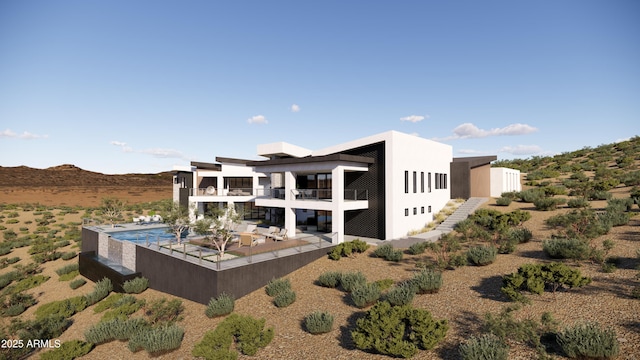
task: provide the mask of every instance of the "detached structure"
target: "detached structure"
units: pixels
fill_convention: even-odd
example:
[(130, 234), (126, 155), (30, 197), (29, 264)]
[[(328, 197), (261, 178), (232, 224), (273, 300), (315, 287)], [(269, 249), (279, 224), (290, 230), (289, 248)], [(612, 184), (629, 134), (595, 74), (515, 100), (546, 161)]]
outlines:
[(507, 192), (518, 192), (522, 190), (521, 183), (521, 175), (519, 170), (511, 169), (509, 168), (495, 167), (490, 169), (491, 175), (491, 188), (490, 197), (500, 197), (502, 193)]

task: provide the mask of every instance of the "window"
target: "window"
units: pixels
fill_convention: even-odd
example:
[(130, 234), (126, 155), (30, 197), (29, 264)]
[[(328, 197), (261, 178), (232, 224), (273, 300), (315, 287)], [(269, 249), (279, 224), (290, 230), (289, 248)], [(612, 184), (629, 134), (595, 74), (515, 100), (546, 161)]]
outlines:
[(415, 170), (413, 173), (413, 193), (417, 193), (417, 174)]
[(409, 209), (407, 208), (405, 208), (405, 216), (409, 216)]
[(425, 212), (425, 208), (423, 205), (421, 208), (421, 214), (424, 214)]
[(428, 206), (428, 213), (431, 213), (432, 209), (431, 210), (431, 206)]
[(415, 206), (413, 209), (413, 214), (416, 215), (417, 215), (417, 209)]
[(421, 172), (421, 193), (424, 193), (424, 172)]
[(440, 189), (440, 175), (439, 173), (435, 173), (434, 175), (435, 179), (435, 189)]
[(405, 182), (405, 186), (404, 184), (405, 189), (405, 193), (409, 193), (409, 172), (407, 171), (404, 172)]
[(432, 189), (432, 182), (431, 177), (432, 179), (431, 172), (429, 172), (428, 175), (428, 192), (430, 193)]
[(447, 174), (443, 174), (443, 189), (447, 189)]

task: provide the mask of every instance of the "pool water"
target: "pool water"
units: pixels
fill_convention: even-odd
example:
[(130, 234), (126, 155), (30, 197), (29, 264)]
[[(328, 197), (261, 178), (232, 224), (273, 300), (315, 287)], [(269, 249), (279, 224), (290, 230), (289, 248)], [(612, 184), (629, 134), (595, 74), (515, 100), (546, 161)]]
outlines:
[[(172, 232), (167, 232), (168, 227), (161, 227), (159, 228), (145, 229), (125, 231), (114, 232), (110, 232), (109, 235), (113, 238), (119, 240), (130, 241), (138, 244), (142, 244), (146, 243), (148, 237), (149, 242), (164, 241), (175, 240), (175, 234)], [(186, 232), (183, 236), (186, 236)]]

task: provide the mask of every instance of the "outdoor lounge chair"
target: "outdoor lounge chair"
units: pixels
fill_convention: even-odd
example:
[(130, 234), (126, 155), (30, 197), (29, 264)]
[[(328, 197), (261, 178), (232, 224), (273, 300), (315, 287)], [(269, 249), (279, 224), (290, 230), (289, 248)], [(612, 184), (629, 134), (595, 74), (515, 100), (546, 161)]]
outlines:
[(271, 236), (274, 240), (275, 241), (283, 241), (288, 239), (287, 233), (287, 229), (286, 228), (282, 228), (280, 232)]
[(251, 247), (257, 244), (258, 244), (258, 236), (253, 234), (245, 233), (241, 233), (240, 236), (239, 247), (245, 246), (249, 246)]
[(257, 225), (252, 224), (248, 224), (246, 229), (245, 232), (250, 233), (248, 232), (255, 233), (257, 230)]

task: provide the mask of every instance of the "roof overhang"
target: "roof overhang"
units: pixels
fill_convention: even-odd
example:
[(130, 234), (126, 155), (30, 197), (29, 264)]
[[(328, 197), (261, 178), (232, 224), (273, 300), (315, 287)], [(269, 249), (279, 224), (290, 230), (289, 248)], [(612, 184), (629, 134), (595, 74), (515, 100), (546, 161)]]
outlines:
[(497, 160), (497, 156), (495, 155), (491, 155), (489, 156), (467, 157), (453, 158), (453, 163), (468, 163), (470, 168), (474, 168), (490, 164), (493, 161)]
[(257, 145), (257, 154), (261, 156), (269, 158), (273, 156), (284, 157), (294, 157), (299, 158), (309, 156), (311, 155), (312, 151), (308, 149), (284, 142), (275, 142), (277, 143), (261, 144)]
[(264, 166), (271, 166), (297, 164), (317, 163), (326, 162), (342, 162), (357, 163), (365, 165), (373, 164), (375, 162), (373, 158), (367, 157), (343, 154), (337, 153), (339, 154), (333, 154), (321, 156), (309, 156), (301, 158), (279, 158), (261, 161), (253, 161), (246, 164), (248, 165), (257, 167)]

